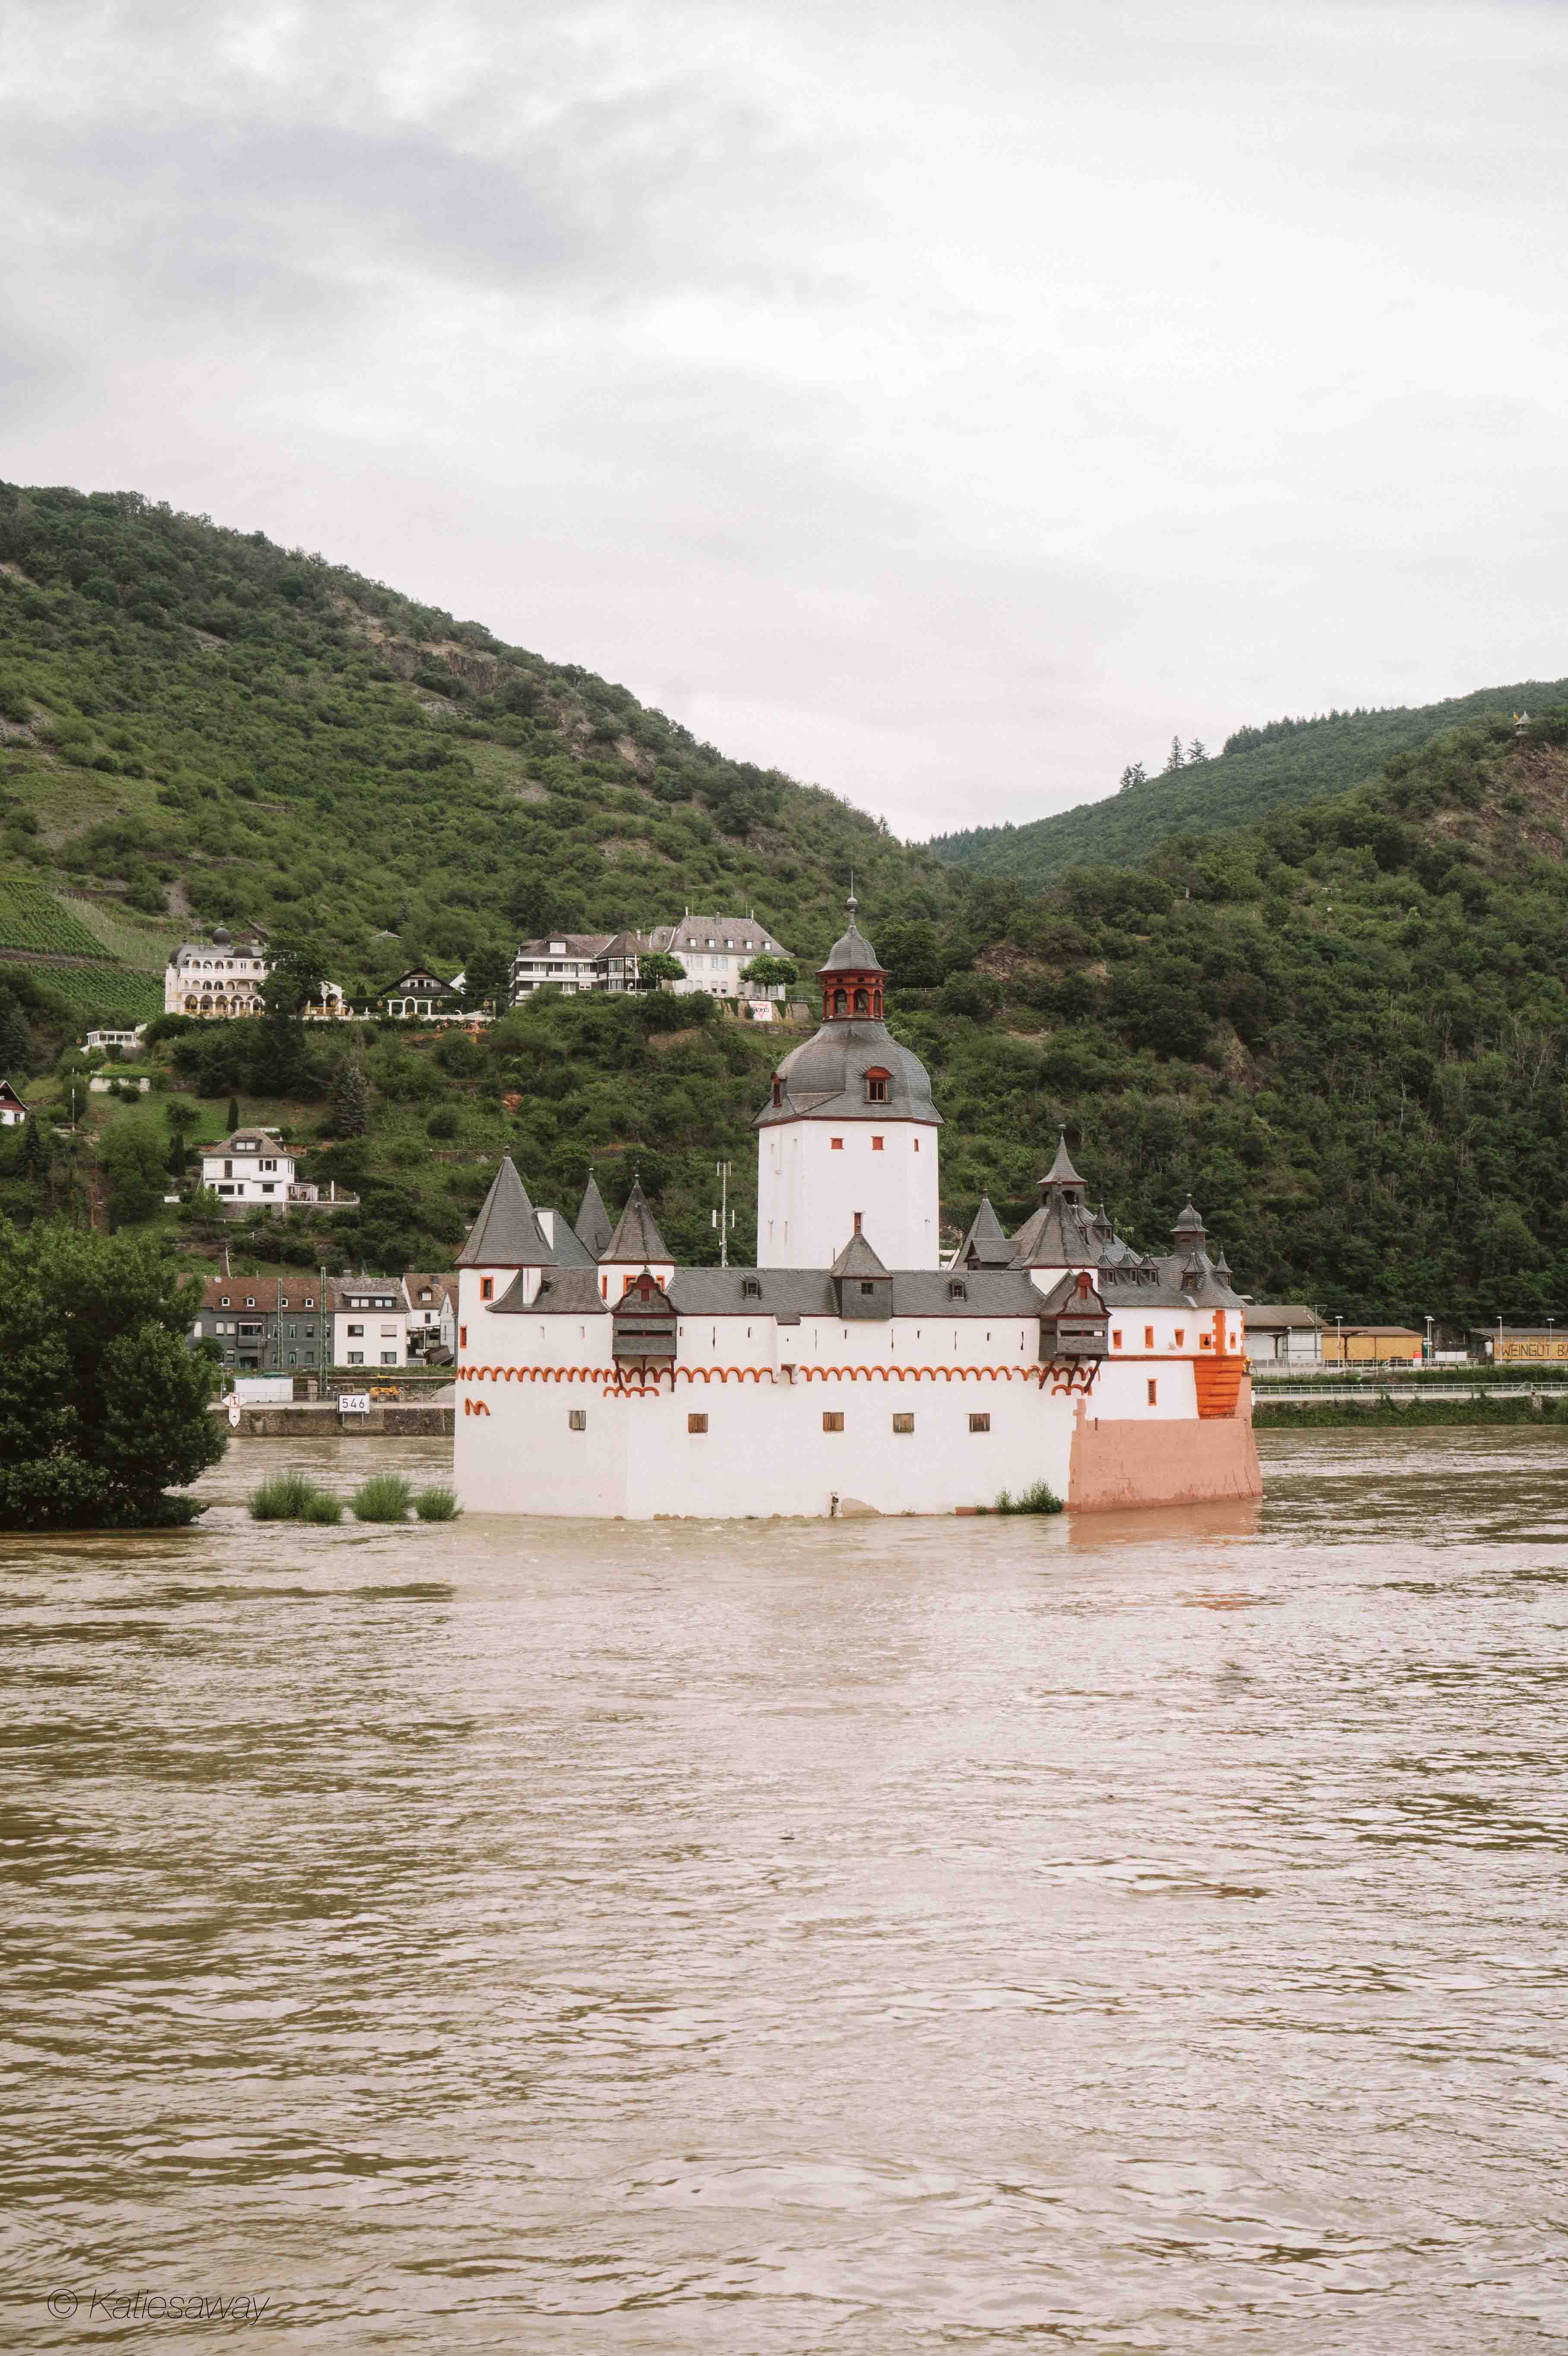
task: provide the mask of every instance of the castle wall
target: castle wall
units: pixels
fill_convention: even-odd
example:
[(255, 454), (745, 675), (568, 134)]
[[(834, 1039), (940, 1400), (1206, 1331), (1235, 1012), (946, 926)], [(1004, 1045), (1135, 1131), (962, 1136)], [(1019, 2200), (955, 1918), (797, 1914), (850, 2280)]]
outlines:
[(759, 1131), (758, 1191), (758, 1265), (766, 1268), (829, 1268), (854, 1231), (854, 1213), (859, 1210), (864, 1233), (888, 1269), (934, 1269), (939, 1262), (938, 1129), (924, 1122), (805, 1119), (772, 1124)]
[(1066, 1499), (1072, 1509), (1084, 1511), (1259, 1497), (1263, 1485), (1252, 1425), (1250, 1380), (1243, 1378), (1235, 1414), (1228, 1417), (1189, 1420), (1113, 1416), (1103, 1412), (1105, 1402), (1095, 1398), (1077, 1406), (1072, 1433)]

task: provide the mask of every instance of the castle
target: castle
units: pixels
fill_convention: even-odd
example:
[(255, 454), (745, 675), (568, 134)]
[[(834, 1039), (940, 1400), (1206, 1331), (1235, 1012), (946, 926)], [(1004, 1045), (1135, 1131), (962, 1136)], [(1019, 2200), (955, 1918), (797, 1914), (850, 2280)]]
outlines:
[(459, 1258), (455, 1482), (470, 1510), (630, 1518), (954, 1513), (1044, 1483), (1075, 1509), (1254, 1497), (1260, 1493), (1240, 1300), (1190, 1202), (1177, 1219), (1169, 1254), (1140, 1256), (1089, 1203), (1062, 1137), (1032, 1215), (1010, 1239), (984, 1199), (962, 1244), (944, 1266), (937, 1215), (940, 1117), (924, 1066), (885, 1029), (882, 969), (849, 898), (848, 927), (821, 969), (822, 1023), (780, 1063), (758, 1116), (758, 1266), (677, 1268), (638, 1183), (614, 1226), (592, 1178), (576, 1219), (533, 1205), (509, 1157), (503, 1161)]

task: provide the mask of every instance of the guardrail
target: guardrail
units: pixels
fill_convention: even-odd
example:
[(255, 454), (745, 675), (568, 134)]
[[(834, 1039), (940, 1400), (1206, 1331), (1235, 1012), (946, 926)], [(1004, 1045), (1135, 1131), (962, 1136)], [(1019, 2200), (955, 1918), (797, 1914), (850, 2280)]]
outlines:
[(1292, 1367), (1277, 1362), (1262, 1365), (1254, 1361), (1252, 1367), (1255, 1388), (1273, 1393), (1276, 1387), (1309, 1387), (1326, 1396), (1396, 1385), (1422, 1390), (1451, 1388), (1467, 1392), (1481, 1388), (1568, 1389), (1568, 1363), (1508, 1362), (1499, 1366), (1487, 1362), (1459, 1367), (1384, 1365), (1344, 1368), (1303, 1365)]

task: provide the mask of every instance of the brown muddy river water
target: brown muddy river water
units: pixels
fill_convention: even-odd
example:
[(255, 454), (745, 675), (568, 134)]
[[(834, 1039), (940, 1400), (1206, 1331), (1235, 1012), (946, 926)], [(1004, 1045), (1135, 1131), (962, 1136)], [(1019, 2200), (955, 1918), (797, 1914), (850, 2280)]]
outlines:
[[(748, 2351), (1538, 2350), (1568, 2337), (1565, 1746), (1568, 1742), (1568, 1453), (1552, 1434), (1268, 1435), (1264, 1507), (1063, 1521), (571, 1526), (471, 1519), (447, 1528), (303, 1530), (251, 1525), (241, 1501), (261, 1472), (301, 1461), (346, 1490), (374, 1461), (434, 1474), (445, 1442), (239, 1443), (207, 1485), (217, 1503), (196, 1531), (129, 1542), (3, 1540), (2, 2347), (258, 2345), (315, 2351)], [(160, 2317), (157, 2299), (266, 2299), (261, 2325)]]

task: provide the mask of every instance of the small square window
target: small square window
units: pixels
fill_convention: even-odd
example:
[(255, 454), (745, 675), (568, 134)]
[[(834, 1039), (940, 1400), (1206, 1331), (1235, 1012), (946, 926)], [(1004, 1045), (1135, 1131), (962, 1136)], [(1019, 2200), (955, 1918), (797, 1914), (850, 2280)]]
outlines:
[(843, 1138), (835, 1137), (830, 1140), (830, 1150), (840, 1151), (843, 1148)]
[(871, 1151), (880, 1151), (884, 1150), (884, 1139), (879, 1135), (873, 1135), (871, 1141)]
[(970, 1413), (968, 1419), (968, 1427), (971, 1433), (987, 1433), (990, 1429), (990, 1418), (988, 1413)]
[(709, 1429), (709, 1419), (707, 1413), (690, 1413), (688, 1418), (688, 1434), (706, 1434)]
[(582, 1431), (586, 1430), (587, 1413), (584, 1408), (573, 1408), (569, 1410), (569, 1430), (572, 1431)]
[(950, 1281), (948, 1290), (950, 1300), (960, 1301), (966, 1299), (966, 1285), (962, 1281), (955, 1280)]
[(827, 1411), (823, 1414), (823, 1429), (825, 1432), (842, 1432), (844, 1429), (844, 1416), (842, 1412)]
[(1156, 1379), (1149, 1379), (1147, 1386), (1147, 1404), (1152, 1407), (1157, 1404), (1157, 1385)]
[(347, 1355), (347, 1363), (351, 1365), (358, 1365), (365, 1364), (365, 1355), (363, 1351), (348, 1351)]
[(875, 1289), (875, 1280), (861, 1280), (859, 1288), (862, 1296), (874, 1296)]
[(1211, 1337), (1206, 1335), (1200, 1338), (1200, 1348), (1204, 1349), (1210, 1349), (1213, 1346)]
[(896, 1435), (906, 1435), (914, 1433), (915, 1419), (912, 1412), (893, 1413), (891, 1420), (892, 1432)]

